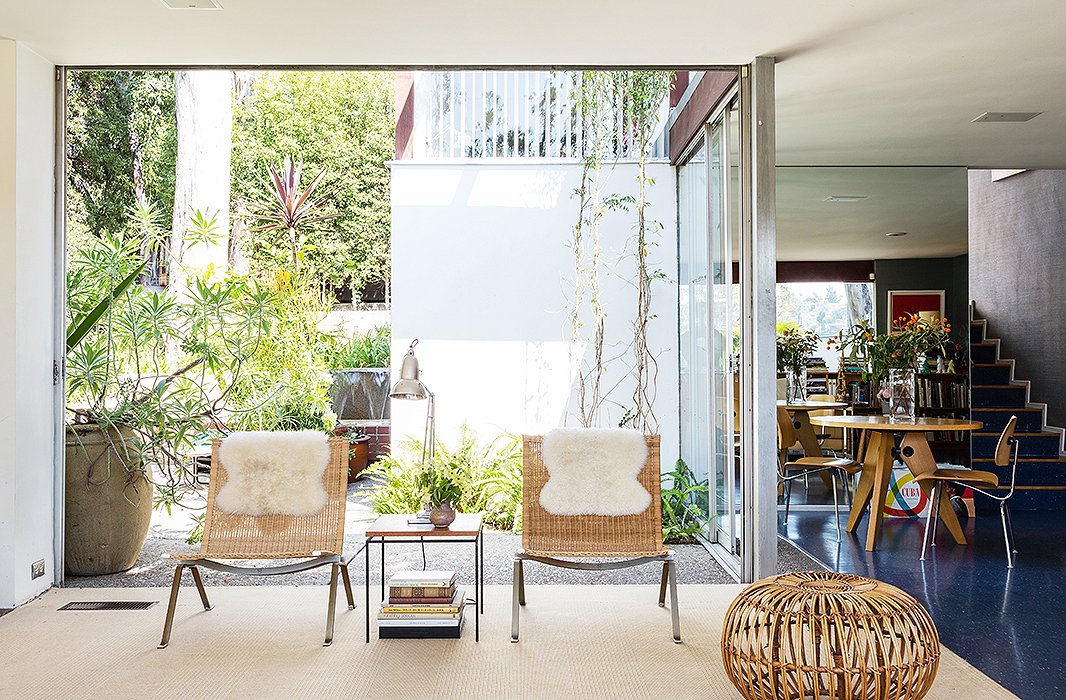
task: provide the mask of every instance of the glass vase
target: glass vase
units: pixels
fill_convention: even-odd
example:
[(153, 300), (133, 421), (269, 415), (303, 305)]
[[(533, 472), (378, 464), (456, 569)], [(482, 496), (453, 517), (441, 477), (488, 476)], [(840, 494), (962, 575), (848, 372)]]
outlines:
[(790, 404), (801, 404), (807, 401), (807, 367), (798, 369), (792, 368), (786, 368), (786, 402)]
[(915, 390), (915, 371), (911, 369), (890, 369), (888, 381), (890, 394), (889, 399), (889, 410), (890, 420), (900, 422), (914, 422), (916, 413)]

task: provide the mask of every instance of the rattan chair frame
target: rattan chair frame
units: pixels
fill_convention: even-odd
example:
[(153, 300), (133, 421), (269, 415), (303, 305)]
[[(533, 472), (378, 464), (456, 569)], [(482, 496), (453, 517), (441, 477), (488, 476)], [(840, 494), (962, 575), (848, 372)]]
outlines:
[[(349, 609), (355, 607), (348, 566), (358, 551), (346, 556), (343, 552), (349, 443), (345, 437), (330, 437), (330, 460), (322, 478), (327, 494), (327, 504), (320, 512), (306, 516), (270, 515), (259, 516), (230, 514), (217, 508), (215, 504), (216, 495), (226, 483), (227, 473), (219, 457), (220, 439), (212, 441), (212, 459), (203, 537), (199, 554), (174, 553), (163, 556), (177, 561), (161, 641), (157, 648), (166, 648), (169, 644), (181, 581), (184, 569), (189, 569), (205, 610), (212, 609), (199, 572), (200, 567), (231, 573), (261, 576), (283, 575), (331, 565), (331, 575), (324, 646), (329, 646), (333, 639), (338, 577), (343, 581)], [(218, 560), (268, 560), (273, 559), (294, 559), (299, 561), (275, 566), (243, 566)]]
[(936, 626), (919, 602), (902, 590), (876, 580), (829, 571), (787, 573), (761, 580), (746, 588), (731, 604), (723, 621), (722, 656), (727, 675), (746, 700), (794, 700), (800, 698), (837, 698), (851, 700), (918, 700), (927, 694), (935, 679), (941, 652)]
[[(523, 439), (522, 532), (523, 549), (515, 553), (513, 565), (511, 642), (518, 643), (520, 608), (526, 605), (524, 563), (530, 561), (563, 568), (591, 571), (612, 570), (653, 563), (662, 565), (658, 606), (666, 608), (666, 593), (669, 588), (673, 641), (681, 644), (674, 552), (663, 545), (660, 484), (660, 436), (646, 435), (648, 457), (637, 478), (651, 496), (651, 504), (643, 513), (621, 516), (600, 516), (596, 515), (568, 516), (549, 514), (540, 503), (540, 493), (549, 475), (543, 461), (543, 435), (524, 435)], [(609, 561), (575, 561), (575, 559), (609, 559)]]

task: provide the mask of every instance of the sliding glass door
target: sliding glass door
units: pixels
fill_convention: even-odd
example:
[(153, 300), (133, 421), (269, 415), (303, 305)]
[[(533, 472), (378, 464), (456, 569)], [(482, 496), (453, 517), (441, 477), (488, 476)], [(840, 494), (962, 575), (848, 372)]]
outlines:
[(774, 334), (775, 314), (775, 233), (773, 59), (761, 58), (738, 70), (738, 82), (721, 97), (678, 168), (680, 422), (681, 426), (680, 454), (699, 480), (707, 484), (707, 499), (697, 505), (706, 522), (703, 531), (710, 552), (742, 581), (752, 581), (776, 571), (776, 371)]

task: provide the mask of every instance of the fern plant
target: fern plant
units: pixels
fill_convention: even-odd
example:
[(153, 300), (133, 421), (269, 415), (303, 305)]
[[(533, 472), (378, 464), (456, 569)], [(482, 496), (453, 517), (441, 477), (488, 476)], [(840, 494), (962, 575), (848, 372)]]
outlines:
[(662, 503), (663, 537), (666, 544), (683, 544), (696, 542), (704, 524), (703, 512), (699, 506), (707, 503), (708, 486), (706, 482), (699, 481), (683, 459), (677, 459), (673, 471), (662, 475), (661, 499)]

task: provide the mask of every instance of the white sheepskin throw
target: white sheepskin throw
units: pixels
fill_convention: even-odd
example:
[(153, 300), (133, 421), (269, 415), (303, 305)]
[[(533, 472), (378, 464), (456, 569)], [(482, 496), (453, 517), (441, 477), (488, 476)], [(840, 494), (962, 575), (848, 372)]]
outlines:
[(651, 495), (637, 479), (649, 455), (644, 435), (635, 430), (570, 428), (551, 430), (543, 439), (543, 462), (550, 476), (541, 491), (539, 500), (544, 510), (554, 515), (607, 515), (614, 516), (640, 514), (651, 505)]
[(330, 461), (330, 449), (327, 436), (320, 431), (305, 430), (282, 432), (251, 432), (233, 433), (223, 441), (219, 449), (219, 458), (228, 478), (215, 497), (215, 505), (221, 510), (231, 514), (260, 516), (265, 515), (307, 516), (320, 512), (327, 505), (328, 495), (323, 483), (323, 475)]

